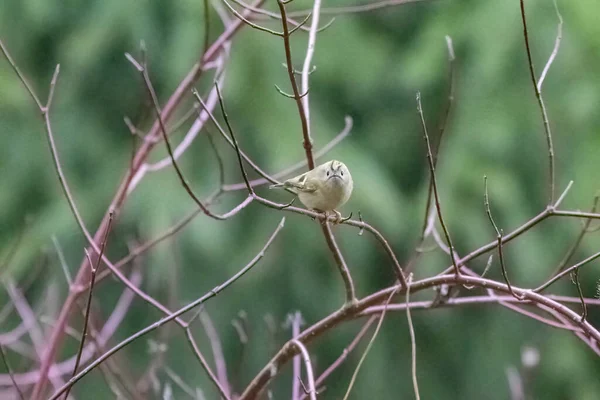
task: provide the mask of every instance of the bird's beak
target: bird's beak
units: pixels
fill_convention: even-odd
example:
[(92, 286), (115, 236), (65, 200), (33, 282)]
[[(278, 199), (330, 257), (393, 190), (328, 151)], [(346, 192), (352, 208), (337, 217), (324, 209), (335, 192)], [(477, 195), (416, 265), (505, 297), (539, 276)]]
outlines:
[(327, 180), (330, 180), (336, 178), (340, 180), (344, 180), (343, 179), (340, 175), (336, 174), (332, 174)]

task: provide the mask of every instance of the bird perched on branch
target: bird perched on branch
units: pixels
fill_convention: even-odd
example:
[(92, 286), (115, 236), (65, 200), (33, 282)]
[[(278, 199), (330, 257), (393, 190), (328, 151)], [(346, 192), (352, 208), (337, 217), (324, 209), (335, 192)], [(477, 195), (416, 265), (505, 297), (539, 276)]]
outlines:
[(350, 172), (344, 163), (336, 160), (332, 160), (322, 164), (307, 172), (287, 180), (280, 184), (272, 185), (269, 188), (286, 188), (296, 193), (300, 201), (309, 209), (326, 213), (332, 210), (337, 216), (337, 222), (341, 222), (341, 214), (335, 209), (346, 203), (352, 193), (353, 187), (353, 181)]

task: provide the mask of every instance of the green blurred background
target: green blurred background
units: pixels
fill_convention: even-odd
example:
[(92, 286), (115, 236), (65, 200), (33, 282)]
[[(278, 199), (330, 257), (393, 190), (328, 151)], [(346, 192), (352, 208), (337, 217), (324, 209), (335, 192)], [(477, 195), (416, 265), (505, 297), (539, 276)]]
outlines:
[[(421, 228), (428, 182), (425, 149), (414, 94), (421, 90), (427, 124), (435, 137), (447, 100), (448, 66), (445, 34), (453, 38), (455, 53), (455, 98), (441, 152), (438, 173), (443, 210), (458, 253), (463, 255), (495, 238), (483, 208), (483, 175), (488, 175), (492, 210), (499, 226), (509, 232), (542, 210), (547, 198), (547, 153), (542, 124), (529, 77), (518, 1), (436, 0), (337, 17), (332, 26), (318, 36), (310, 92), (312, 131), (318, 149), (343, 129), (345, 114), (355, 118), (351, 135), (323, 159), (342, 159), (354, 174), (355, 190), (343, 213), (358, 212), (388, 238), (403, 264), (410, 258)], [(0, 3), (0, 37), (43, 100), (56, 63), (62, 66), (51, 117), (62, 163), (79, 208), (90, 230), (95, 230), (128, 168), (132, 139), (122, 119), (126, 114), (148, 128), (152, 116), (140, 78), (123, 53), (139, 54), (139, 42), (145, 40), (153, 83), (163, 104), (197, 58), (203, 42), (203, 1), (6, 1)], [(525, 385), (531, 399), (597, 399), (600, 388), (598, 357), (570, 333), (552, 328), (496, 305), (414, 312), (419, 385), (423, 399), (510, 399), (506, 368), (521, 368), (521, 348), (531, 346), (539, 350), (541, 359)], [(2, 276), (24, 283), (41, 264), (41, 273), (25, 294), (39, 316), (55, 317), (68, 289), (50, 237), (55, 235), (74, 274), (82, 258), (84, 242), (60, 188), (51, 160), (39, 112), (4, 58), (0, 66), (0, 256), (5, 256), (29, 219), (22, 245)], [(340, 307), (344, 296), (342, 282), (316, 222), (288, 213), (286, 225), (259, 266), (206, 306), (222, 341), (231, 380), (239, 392), (292, 333), (283, 323), (287, 314), (299, 310), (309, 326)], [(598, 186), (597, 167), (600, 88), (600, 4), (595, 0), (559, 1), (564, 21), (562, 45), (543, 87), (555, 144), (558, 193), (573, 179), (575, 184), (562, 205), (570, 209), (589, 209)], [(303, 159), (300, 124), (295, 103), (275, 92), (274, 83), (290, 92), (281, 39), (246, 27), (234, 38), (223, 91), (232, 123), (245, 152), (270, 173)], [(259, 251), (283, 214), (253, 203), (237, 217), (221, 223), (200, 215), (172, 240), (163, 243), (141, 258), (144, 289), (173, 309), (195, 299), (233, 274)], [(147, 176), (128, 200), (111, 237), (108, 254), (114, 260), (126, 254), (126, 240), (153, 238), (196, 207), (169, 168)], [(357, 379), (352, 398), (413, 398), (410, 377), (410, 342), (404, 313), (390, 313)], [(581, 229), (577, 219), (551, 219), (505, 247), (506, 261), (513, 284), (524, 287), (538, 286), (552, 272)], [(183, 333), (176, 326), (155, 332), (122, 351), (120, 360), (131, 376), (140, 377), (149, 365), (148, 338), (167, 343), (165, 362), (191, 386), (200, 387), (208, 400), (218, 396), (183, 339)], [(361, 297), (394, 282), (390, 262), (374, 238), (345, 225), (334, 230)], [(558, 19), (551, 0), (526, 1), (533, 58), (538, 77), (554, 45)], [(218, 187), (218, 167), (205, 135), (201, 134), (179, 162), (196, 193), (203, 197)], [(358, 331), (361, 322), (350, 322), (317, 340), (310, 348), (317, 374), (336, 358)], [(159, 318), (161, 314), (136, 298), (112, 344)], [(355, 352), (328, 380), (322, 398), (341, 399), (362, 351)], [(77, 384), (72, 393), (78, 398), (114, 398), (97, 372)], [(449, 258), (439, 250), (423, 255), (415, 269), (417, 278), (433, 275), (448, 266)], [(110, 313), (123, 287), (110, 279), (98, 286), (94, 294), (105, 318)], [(242, 180), (232, 150), (218, 138), (228, 184)], [(290, 398), (291, 362), (271, 386), (275, 399)], [(600, 273), (594, 264), (581, 270), (583, 294), (593, 298)], [(244, 351), (232, 323), (242, 310), (248, 315), (250, 340)], [(292, 43), (295, 66), (301, 69), (308, 34), (297, 33)], [(579, 260), (598, 250), (598, 235), (589, 233), (573, 260)], [(226, 211), (246, 196), (241, 192), (225, 195), (213, 210)], [(193, 329), (207, 357), (212, 353), (199, 322)], [(566, 278), (551, 291), (576, 296), (576, 289)], [(211, 42), (223, 28), (212, 8)], [(21, 372), (29, 366), (17, 354), (9, 353), (11, 362)], [(259, 193), (278, 201), (288, 201), (290, 196), (261, 189)], [(273, 339), (264, 321), (269, 314), (278, 326)], [(77, 341), (67, 341), (61, 359), (75, 352)], [(296, 0), (289, 10), (310, 9), (310, 1)], [(13, 314), (1, 326), (6, 332), (19, 323)], [(482, 257), (469, 266), (481, 273), (488, 258)], [(151, 160), (165, 157), (164, 145), (157, 146)], [(591, 308), (590, 322), (600, 324), (600, 312)], [(212, 84), (210, 73), (197, 86), (205, 90)], [(415, 294), (414, 299), (432, 299), (433, 291)], [(496, 262), (488, 275), (502, 279)], [(162, 368), (156, 372), (161, 382), (170, 382)], [(327, 1), (325, 7), (349, 5), (342, 1)], [(10, 300), (5, 290), (0, 291), (0, 305)], [(188, 396), (174, 386), (175, 399)], [(173, 137), (180, 141), (189, 124)], [(267, 9), (276, 10), (275, 1), (267, 0)]]

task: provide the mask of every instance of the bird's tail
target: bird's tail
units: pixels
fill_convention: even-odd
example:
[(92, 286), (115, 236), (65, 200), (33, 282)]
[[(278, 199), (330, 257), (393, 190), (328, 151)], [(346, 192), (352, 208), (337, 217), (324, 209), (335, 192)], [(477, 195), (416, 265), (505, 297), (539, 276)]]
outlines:
[(285, 183), (277, 183), (279, 184), (274, 184), (269, 186), (269, 189), (283, 188), (286, 187)]

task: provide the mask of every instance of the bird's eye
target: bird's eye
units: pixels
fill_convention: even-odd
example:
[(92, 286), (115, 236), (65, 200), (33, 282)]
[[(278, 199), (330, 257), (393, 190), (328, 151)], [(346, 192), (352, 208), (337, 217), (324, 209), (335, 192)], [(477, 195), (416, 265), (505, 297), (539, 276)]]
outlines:
[(330, 175), (330, 171), (327, 171), (326, 175), (329, 176)]
[(340, 172), (341, 176), (345, 175), (344, 174), (343, 171)]

